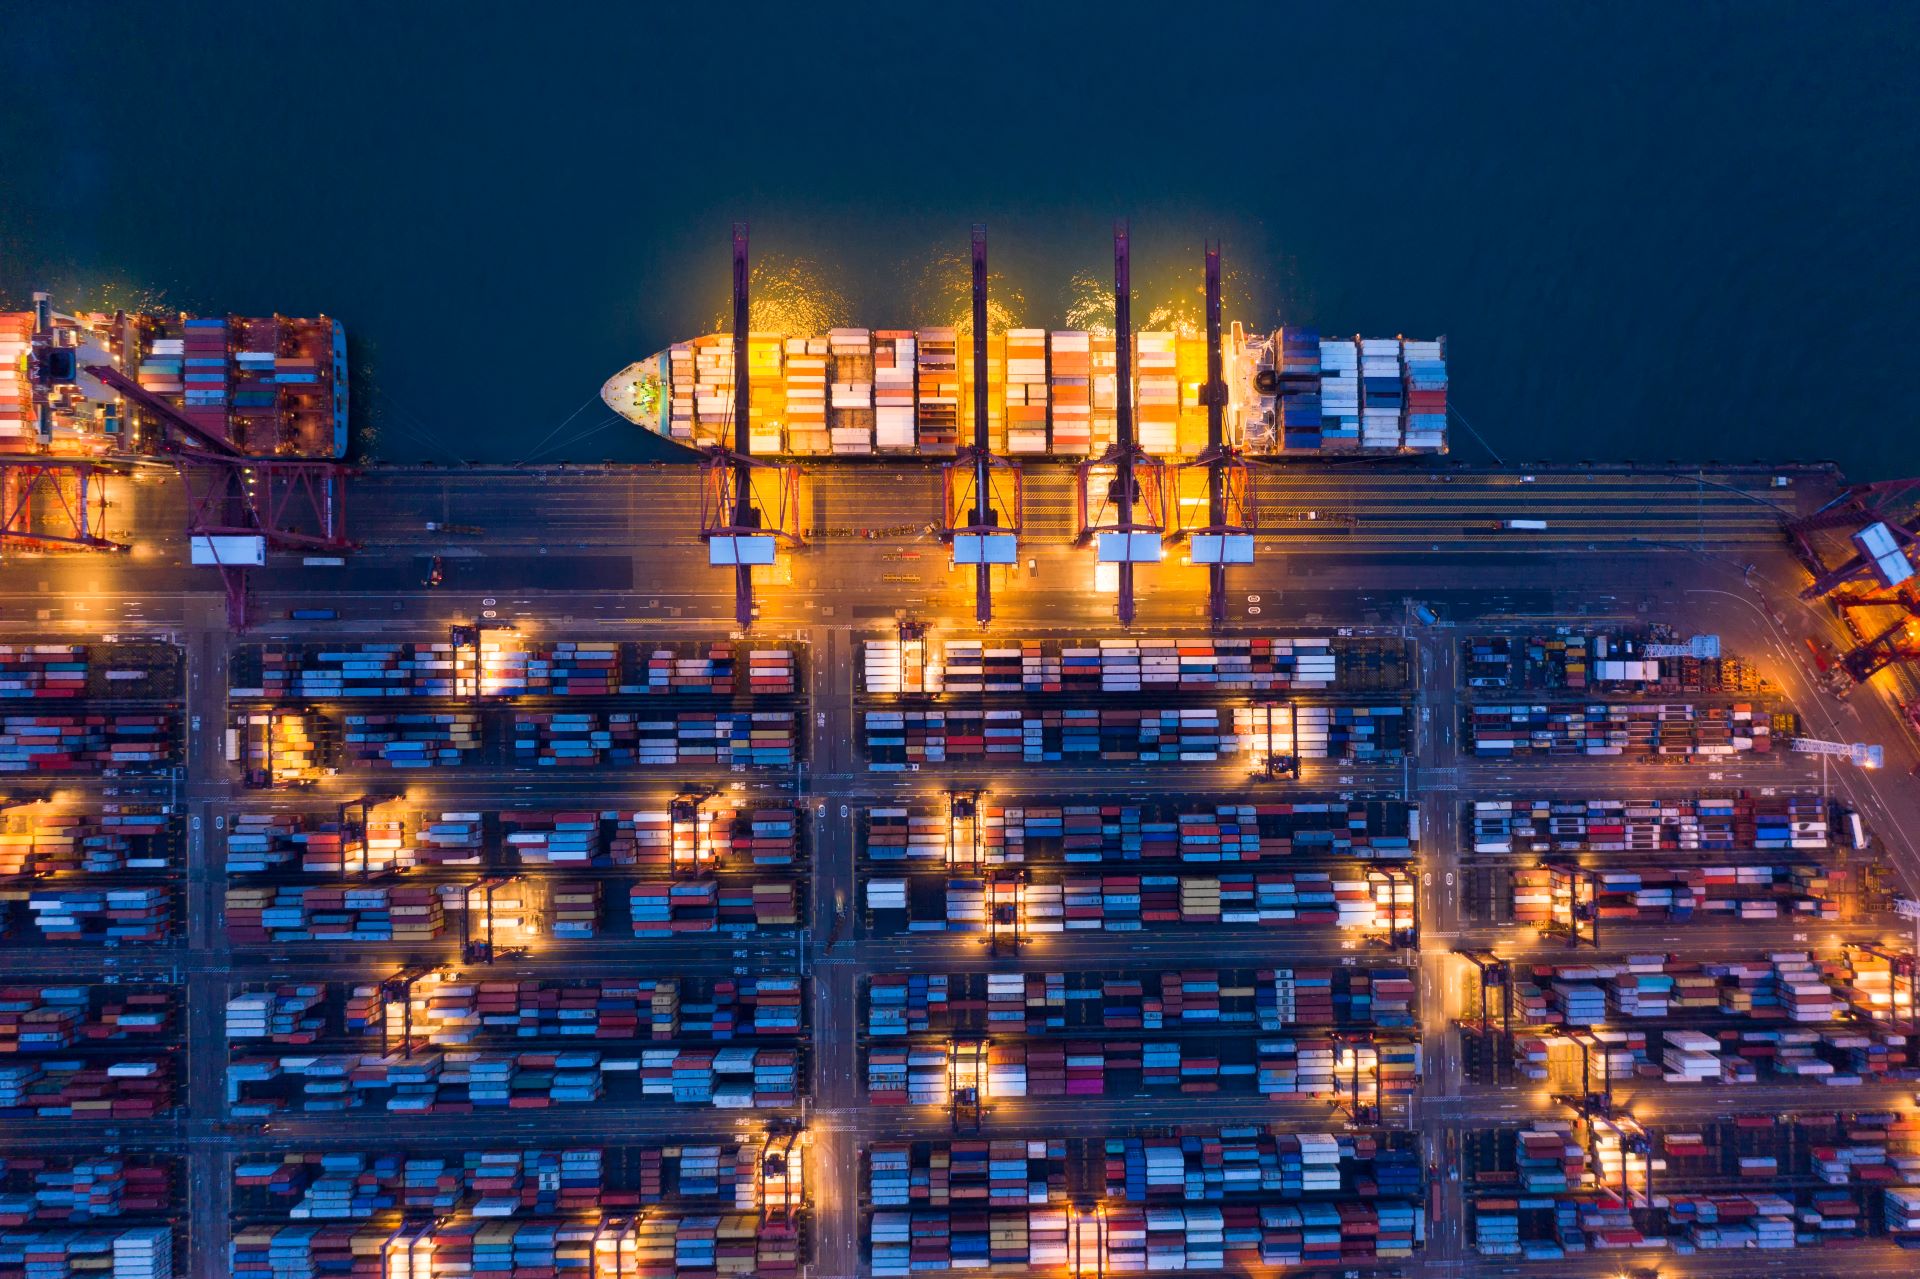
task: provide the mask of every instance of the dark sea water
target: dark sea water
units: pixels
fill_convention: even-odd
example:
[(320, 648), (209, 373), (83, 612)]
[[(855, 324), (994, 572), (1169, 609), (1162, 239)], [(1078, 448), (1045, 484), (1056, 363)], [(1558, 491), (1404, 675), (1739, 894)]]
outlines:
[[(729, 222), (751, 219), (756, 256), (810, 260), (866, 325), (909, 323), (927, 264), (964, 248), (970, 222), (989, 222), (995, 264), (1032, 323), (1058, 323), (1075, 273), (1108, 271), (1112, 218), (1132, 218), (1141, 304), (1192, 302), (1203, 236), (1223, 239), (1238, 317), (1353, 333), (1450, 336), (1454, 403), (1497, 453), (1512, 458), (1838, 459), (1856, 477), (1920, 473), (1913, 395), (1920, 324), (1920, 5), (1576, 5), (784, 4), (108, 4), (9, 5), (0, 21), (0, 297), (17, 303), (38, 286), (73, 304), (155, 301), (189, 310), (337, 314), (354, 335), (359, 415), (384, 459), (653, 457), (635, 429), (608, 421), (595, 396), (601, 381), (628, 361), (712, 324), (725, 299)], [(1485, 456), (1456, 430), (1457, 453)]]

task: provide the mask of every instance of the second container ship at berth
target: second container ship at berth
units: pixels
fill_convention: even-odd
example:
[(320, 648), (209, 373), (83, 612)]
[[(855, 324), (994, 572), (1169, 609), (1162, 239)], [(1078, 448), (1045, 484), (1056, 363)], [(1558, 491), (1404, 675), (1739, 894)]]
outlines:
[(344, 325), (329, 317), (197, 317), (182, 313), (60, 312), (46, 294), (36, 294), (32, 310), (0, 313), (0, 453), (87, 457), (139, 452), (150, 444), (145, 413), (87, 371), (109, 366), (182, 414), (201, 434), (252, 457), (338, 459), (348, 454), (348, 366)]
[[(751, 448), (758, 455), (813, 457), (892, 455), (952, 456), (970, 433), (977, 379), (966, 333), (945, 327), (910, 329), (834, 328), (824, 335), (755, 333), (748, 347)], [(1257, 455), (1385, 457), (1447, 450), (1447, 369), (1445, 340), (1335, 337), (1300, 328), (1255, 333), (1236, 321), (1222, 340), (1228, 396), (1226, 441)], [(1073, 459), (1098, 455), (1114, 442), (1117, 366), (1114, 336), (1097, 331), (1014, 328), (989, 338), (986, 389), (992, 448), (1005, 455)], [(732, 441), (735, 370), (731, 335), (715, 333), (680, 342), (623, 370), (603, 386), (608, 407), (643, 429), (694, 448)], [(1183, 333), (1147, 330), (1134, 336), (1134, 400), (1138, 442), (1150, 455), (1193, 458), (1207, 446), (1206, 341)]]

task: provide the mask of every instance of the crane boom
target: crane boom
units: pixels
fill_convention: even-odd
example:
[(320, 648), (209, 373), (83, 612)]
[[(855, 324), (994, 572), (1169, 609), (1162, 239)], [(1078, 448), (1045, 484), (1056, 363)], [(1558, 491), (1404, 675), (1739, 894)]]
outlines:
[(1807, 738), (1794, 738), (1789, 741), (1790, 750), (1798, 753), (1845, 758), (1860, 767), (1874, 769), (1882, 767), (1884, 762), (1884, 750), (1879, 744), (1847, 743)]
[(1692, 658), (1704, 660), (1718, 659), (1721, 655), (1720, 637), (1716, 635), (1695, 635), (1684, 644), (1648, 643), (1640, 646), (1640, 655), (1647, 658)]

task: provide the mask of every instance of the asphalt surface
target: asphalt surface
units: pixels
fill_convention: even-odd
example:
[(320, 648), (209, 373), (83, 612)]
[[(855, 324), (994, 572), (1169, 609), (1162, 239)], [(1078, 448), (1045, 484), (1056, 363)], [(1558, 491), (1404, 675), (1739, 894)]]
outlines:
[[(282, 555), (252, 577), (253, 634), (229, 635), (216, 574), (184, 564), (178, 483), (146, 478), (113, 489), (112, 531), (134, 547), (128, 555), (0, 559), (0, 629), (9, 637), (171, 636), (188, 652), (186, 764), (173, 776), (58, 780), (60, 789), (99, 799), (149, 797), (182, 804), (189, 820), (177, 886), (183, 929), (161, 949), (41, 947), (0, 950), (11, 976), (96, 981), (157, 977), (186, 990), (185, 1107), (167, 1118), (105, 1129), (42, 1121), (14, 1125), (5, 1144), (34, 1150), (97, 1140), (185, 1153), (192, 1275), (223, 1274), (233, 1157), (261, 1150), (575, 1144), (754, 1134), (773, 1117), (807, 1123), (812, 1274), (839, 1279), (865, 1273), (863, 1149), (873, 1141), (951, 1137), (946, 1112), (865, 1103), (861, 981), (870, 972), (1136, 971), (1297, 963), (1412, 962), (1420, 971), (1419, 1025), (1427, 1062), (1419, 1093), (1381, 1118), (1413, 1127), (1435, 1153), (1452, 1134), (1570, 1112), (1537, 1089), (1469, 1083), (1453, 1021), (1464, 1012), (1462, 948), (1492, 949), (1519, 964), (1595, 953), (1483, 919), (1464, 905), (1459, 809), (1474, 798), (1679, 796), (1710, 788), (1831, 795), (1865, 814), (1896, 884), (1920, 893), (1920, 796), (1905, 773), (1915, 756), (1883, 681), (1838, 701), (1810, 672), (1805, 637), (1839, 635), (1827, 613), (1794, 598), (1804, 576), (1784, 550), (1780, 511), (1813, 509), (1833, 486), (1828, 471), (1718, 471), (1651, 474), (1592, 467), (1549, 472), (1261, 467), (1254, 472), (1262, 526), (1257, 564), (1229, 571), (1229, 634), (1357, 633), (1404, 639), (1415, 654), (1409, 688), (1354, 700), (1407, 704), (1417, 727), (1409, 759), (1371, 768), (1314, 760), (1298, 783), (1252, 785), (1243, 765), (955, 765), (903, 775), (868, 771), (856, 725), (872, 701), (856, 685), (861, 646), (911, 617), (961, 636), (974, 632), (972, 575), (950, 571), (938, 536), (940, 475), (919, 463), (812, 468), (799, 504), (811, 545), (758, 583), (754, 638), (802, 645), (805, 763), (792, 770), (668, 778), (647, 770), (516, 769), (498, 759), (410, 776), (344, 768), (309, 792), (247, 790), (225, 758), (227, 659), (235, 644), (263, 639), (435, 639), (454, 621), (489, 616), (555, 638), (717, 639), (734, 630), (731, 576), (705, 565), (699, 472), (689, 467), (373, 471), (351, 483), (347, 528), (362, 546), (337, 568)], [(365, 1111), (238, 1124), (226, 1118), (223, 1004), (234, 988), (266, 982), (368, 980), (407, 965), (457, 963), (458, 944), (231, 946), (222, 919), (224, 825), (241, 811), (324, 812), (346, 799), (400, 789), (417, 810), (656, 807), (684, 783), (705, 780), (749, 800), (807, 806), (806, 925), (789, 936), (549, 943), (495, 966), (487, 976), (804, 974), (811, 1088), (791, 1115), (640, 1104), (424, 1118)], [(864, 807), (935, 801), (948, 786), (979, 786), (994, 796), (1335, 795), (1406, 797), (1422, 806), (1418, 954), (1326, 929), (1151, 928), (1135, 933), (1038, 935), (996, 955), (976, 936), (874, 933), (866, 919), (857, 832)], [(1720, 763), (1481, 759), (1463, 750), (1458, 725), (1469, 702), (1550, 699), (1467, 689), (1457, 655), (1464, 634), (1530, 634), (1560, 622), (1598, 630), (1664, 623), (1755, 660), (1819, 737), (1882, 742), (1890, 765), (1877, 774), (1784, 752)], [(1116, 634), (1112, 596), (1095, 591), (1089, 551), (1074, 545), (1074, 477), (1067, 467), (1029, 467), (1020, 564), (995, 579), (996, 634), (1029, 638)], [(981, 1135), (1045, 1137), (1246, 1122), (1302, 1131), (1337, 1129), (1350, 1119), (1319, 1100), (1179, 1095), (988, 1101)], [(1602, 952), (1750, 959), (1776, 948), (1901, 939), (1891, 920), (1878, 915), (1831, 927), (1717, 921), (1607, 928)], [(1622, 1103), (1672, 1124), (1727, 1113), (1904, 1106), (1907, 1089), (1767, 1085), (1621, 1089)], [(1139, 633), (1194, 633), (1205, 624), (1205, 573), (1178, 562), (1177, 542), (1167, 563), (1140, 571)], [(1471, 1253), (1470, 1186), (1441, 1179), (1427, 1246), (1408, 1273), (1502, 1274), (1506, 1265)], [(1834, 1253), (1809, 1251), (1778, 1256), (1685, 1258), (1688, 1274), (1830, 1274)], [(1903, 1254), (1879, 1243), (1847, 1253), (1847, 1270), (1900, 1275)], [(1559, 1262), (1554, 1273), (1612, 1274), (1615, 1256)], [(293, 622), (293, 608), (333, 608), (337, 621)], [(429, 534), (427, 521), (477, 526), (479, 535)], [(1496, 528), (1507, 519), (1546, 519), (1545, 533)], [(432, 556), (444, 567), (439, 588), (423, 585)]]

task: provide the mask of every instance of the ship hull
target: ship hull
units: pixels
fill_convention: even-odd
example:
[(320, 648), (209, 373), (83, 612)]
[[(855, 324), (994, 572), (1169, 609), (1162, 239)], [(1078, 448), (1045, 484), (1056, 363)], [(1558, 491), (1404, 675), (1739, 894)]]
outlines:
[[(950, 457), (973, 438), (977, 386), (969, 343), (952, 329), (887, 330), (837, 329), (822, 337), (754, 333), (748, 342), (749, 440), (758, 456), (822, 459), (898, 456)], [(1297, 329), (1251, 334), (1236, 323), (1223, 341), (1225, 441), (1252, 454), (1301, 457), (1395, 457), (1444, 453), (1447, 448), (1445, 340), (1330, 338)], [(1083, 331), (1034, 329), (997, 334), (990, 338), (985, 389), (990, 448), (1004, 456), (1077, 460), (1100, 455), (1116, 440), (1117, 362), (1111, 336)], [(736, 382), (731, 335), (710, 334), (675, 345), (624, 368), (602, 385), (601, 398), (619, 416), (651, 434), (694, 448), (733, 444)], [(1133, 352), (1132, 402), (1138, 443), (1151, 455), (1176, 461), (1196, 458), (1209, 446), (1205, 341), (1177, 333), (1139, 333)]]

